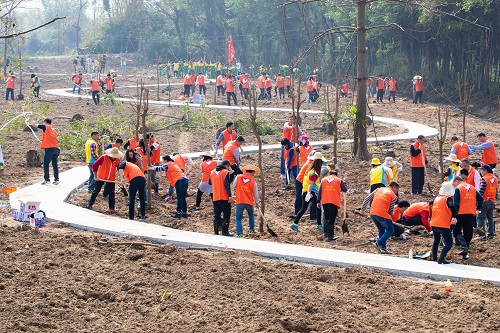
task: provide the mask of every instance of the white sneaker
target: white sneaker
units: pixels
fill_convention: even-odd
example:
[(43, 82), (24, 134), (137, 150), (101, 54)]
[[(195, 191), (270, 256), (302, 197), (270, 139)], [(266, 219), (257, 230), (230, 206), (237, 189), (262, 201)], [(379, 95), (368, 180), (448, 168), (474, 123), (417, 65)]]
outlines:
[(280, 178), (283, 179), (287, 178), (286, 177), (284, 174), (280, 174)]
[(402, 240), (406, 240), (407, 238), (405, 234), (404, 233), (400, 235), (400, 237)]

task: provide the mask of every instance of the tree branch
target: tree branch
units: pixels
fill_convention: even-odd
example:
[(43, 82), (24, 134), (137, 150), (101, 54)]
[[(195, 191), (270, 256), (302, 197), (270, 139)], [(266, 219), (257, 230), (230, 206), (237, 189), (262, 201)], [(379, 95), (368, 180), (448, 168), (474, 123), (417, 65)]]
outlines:
[(0, 36), (0, 39), (5, 39), (19, 36), (20, 35), (26, 34), (39, 29), (50, 24), (51, 24), (56, 21), (61, 19), (65, 19), (67, 17), (65, 16), (63, 17), (57, 17), (48, 22), (36, 27), (29, 30), (23, 31), (21, 32), (8, 35)]

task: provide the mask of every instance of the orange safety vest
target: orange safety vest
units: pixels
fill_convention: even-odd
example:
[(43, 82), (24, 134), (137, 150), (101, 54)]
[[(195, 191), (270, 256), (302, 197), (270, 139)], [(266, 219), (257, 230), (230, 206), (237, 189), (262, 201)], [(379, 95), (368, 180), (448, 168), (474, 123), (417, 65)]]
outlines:
[(341, 207), (341, 186), (340, 188), (341, 181), (338, 177), (334, 175), (330, 175), (321, 181), (321, 204), (333, 204), (339, 208)]
[(280, 88), (284, 88), (285, 84), (285, 80), (284, 77), (278, 77), (277, 80), (277, 87)]
[[(295, 130), (294, 126), (291, 128), (287, 128), (283, 129), (282, 136), (282, 138), (286, 138), (289, 139), (290, 142), (295, 142), (295, 136), (294, 134)], [(291, 122), (287, 122), (286, 125), (291, 126), (292, 126), (292, 124)]]
[(41, 149), (52, 148), (58, 148), (57, 137), (58, 133), (49, 125), (45, 125), (46, 129), (42, 134), (42, 138), (40, 147)]
[(77, 74), (76, 74), (74, 75), (73, 76), (73, 82), (76, 84), (81, 84), (82, 78), (83, 77)]
[(373, 81), (371, 78), (368, 78), (366, 81), (366, 86), (369, 87), (372, 85)]
[(182, 156), (178, 154), (178, 155), (173, 156), (173, 159), (174, 161), (179, 167), (182, 171), (185, 171), (185, 161), (183, 157), (182, 159)]
[(414, 148), (417, 149), (420, 147), (421, 151), (421, 153), (415, 157), (412, 156), (410, 152), (410, 166), (413, 167), (424, 167), (425, 155), (425, 145), (421, 143), (419, 147), (419, 144), (417, 140), (413, 145)]
[(217, 164), (217, 162), (213, 160), (207, 160), (203, 162), (202, 161), (201, 168), (202, 173), (201, 182), (206, 182), (209, 180), (211, 172), (216, 168)]
[(394, 222), (398, 222), (401, 218), (402, 214), (398, 206), (396, 205), (395, 204), (394, 211), (394, 215), (392, 217), (392, 221)]
[(242, 88), (250, 88), (250, 79), (245, 77), (246, 78), (242, 78), (241, 82), (242, 84)]
[(424, 81), (416, 79), (418, 80), (415, 81), (415, 90), (416, 92), (423, 91), (423, 82)]
[(129, 148), (135, 150), (137, 146), (137, 142), (135, 138), (135, 136), (133, 136), (133, 137), (129, 139)]
[(184, 78), (183, 80), (183, 84), (186, 85), (191, 85), (191, 77), (188, 73)]
[(272, 81), (268, 78), (265, 82), (265, 87), (268, 88), (272, 88)]
[(224, 151), (222, 156), (222, 160), (229, 160), (231, 166), (237, 163), (233, 153), (235, 149), (239, 149), (239, 147), (236, 143), (236, 141), (229, 141), (224, 148)]
[(130, 183), (131, 180), (138, 177), (145, 177), (145, 176), (142, 170), (135, 164), (127, 161), (125, 167), (123, 171), (125, 179), (126, 179), (127, 183)]
[(235, 90), (234, 84), (231, 78), (226, 78), (225, 83), (226, 81), (226, 92), (234, 92)]
[(165, 173), (167, 180), (171, 186), (175, 186), (176, 182), (180, 179), (183, 178), (187, 178), (180, 168), (179, 167), (175, 162), (169, 162), (171, 161), (165, 163), (168, 165), (168, 169)]
[(341, 87), (341, 91), (344, 93), (348, 93), (349, 89), (347, 84), (343, 84)]
[(307, 92), (311, 92), (314, 91), (314, 82), (312, 80), (308, 80), (306, 84), (306, 90)]
[(223, 79), (222, 75), (218, 75), (220, 76), (217, 76), (216, 81), (216, 85), (218, 86), (222, 86), (223, 84)]
[(256, 182), (250, 173), (245, 172), (243, 175), (238, 175), (236, 179), (236, 183), (235, 187), (236, 193), (236, 204), (242, 204), (255, 205), (255, 200), (253, 190)]
[(135, 150), (135, 152), (139, 153), (141, 155), (142, 167), (142, 171), (147, 171), (148, 167), (147, 158), (147, 156), (144, 150), (140, 147), (136, 147)]
[(237, 136), (237, 134), (235, 130), (232, 131), (232, 133), (229, 133), (229, 131), (227, 129), (223, 131), (223, 135), (224, 135), (222, 142), (222, 147), (223, 153), (225, 148), (225, 147), (228, 142), (236, 140)]
[(116, 178), (116, 171), (120, 161), (117, 157), (112, 162), (110, 157), (106, 155), (102, 158), (104, 158), (103, 162), (98, 168), (97, 172), (97, 176), (99, 179), (106, 180), (114, 181)]
[(91, 79), (91, 91), (99, 91), (100, 89), (100, 84), (99, 80), (95, 79)]
[(213, 197), (213, 201), (226, 200), (230, 199), (229, 198), (228, 194), (225, 187), (225, 180), (226, 176), (229, 172), (229, 170), (225, 169), (218, 171), (213, 169), (210, 175), (210, 181), (212, 185)]
[(483, 196), (484, 200), (489, 200), (495, 203), (496, 199), (497, 190), (498, 184), (498, 179), (492, 174), (488, 173), (483, 176), (486, 186)]
[(390, 80), (389, 83), (389, 91), (396, 91), (397, 81), (393, 79), (394, 80)]
[(15, 79), (13, 77), (9, 77), (6, 81), (6, 88), (15, 89)]
[[(161, 151), (159, 143), (158, 145), (158, 149), (154, 150), (153, 149), (151, 153), (150, 162), (153, 164), (158, 164), (160, 163)], [(149, 145), (152, 146), (155, 142), (156, 144), (157, 140), (153, 138), (153, 143)]]
[(299, 146), (299, 151), (300, 161), (301, 165), (304, 165), (307, 161), (309, 155), (313, 148), (311, 145), (306, 145), (308, 146)]
[(446, 203), (448, 198), (452, 196), (440, 195), (435, 198), (432, 209), (432, 217), (430, 221), (430, 226), (448, 229), (451, 227), (452, 212)]
[(428, 202), (419, 202), (413, 204), (405, 211), (403, 215), (408, 219), (412, 217), (420, 215), (421, 211), (425, 210), (429, 212), (430, 213), (431, 211), (430, 206)]
[(473, 185), (471, 186), (475, 187), (475, 183), (474, 178), (475, 180), (475, 173), (477, 172), (473, 167), (470, 167), (469, 171), (468, 169), (468, 176), (465, 182), (468, 184)]
[(490, 148), (485, 149), (482, 154), (481, 161), (484, 164), (497, 164), (498, 162), (497, 156), (494, 144), (493, 143), (488, 137), (486, 140), (487, 141), (491, 143), (491, 144)]
[(291, 78), (289, 75), (286, 79), (286, 83), (284, 84), (288, 87), (291, 86)]
[(106, 90), (114, 90), (114, 79), (110, 77), (107, 77), (105, 83), (106, 81)]
[(377, 80), (377, 89), (379, 90), (383, 90), (384, 88), (384, 80), (379, 78)]
[(370, 215), (373, 215), (392, 220), (392, 217), (389, 212), (390, 206), (392, 201), (396, 198), (396, 194), (391, 189), (387, 187), (377, 188), (374, 195), (371, 205), (370, 211)]
[(453, 144), (454, 149), (455, 147), (455, 151), (457, 158), (457, 159), (462, 160), (463, 158), (467, 158), (469, 157), (468, 148), (469, 147), (467, 143), (461, 142), (457, 142)]
[(308, 170), (310, 165), (313, 164), (314, 160), (310, 160), (308, 159), (302, 166), (298, 175), (296, 179), (298, 182), (303, 183), (303, 181), (305, 174)]
[(200, 86), (204, 86), (205, 84), (205, 76), (203, 75), (198, 75), (197, 79), (198, 81), (198, 85)]
[(476, 190), (474, 186), (463, 182), (457, 186), (460, 192), (460, 201), (459, 206), (458, 215), (467, 214), (471, 214), (476, 215)]
[[(290, 150), (295, 148), (293, 145), (292, 147), (288, 149), (284, 149), (284, 159), (285, 163), (287, 163), (289, 158)], [(293, 158), (291, 163), (292, 164), (287, 167), (289, 168), (293, 167), (297, 165), (297, 159), (295, 158)]]

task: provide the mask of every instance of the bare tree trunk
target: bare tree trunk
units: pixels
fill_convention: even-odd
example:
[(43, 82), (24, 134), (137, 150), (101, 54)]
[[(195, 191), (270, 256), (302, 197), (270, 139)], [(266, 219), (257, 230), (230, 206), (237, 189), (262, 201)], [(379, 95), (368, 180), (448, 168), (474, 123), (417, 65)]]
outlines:
[(468, 83), (467, 74), (467, 70), (465, 70), (463, 74), (457, 73), (457, 84), (460, 101), (460, 105), (462, 112), (463, 137), (462, 140), (464, 143), (466, 140), (466, 117), (468, 110), (469, 101), (472, 94), (473, 89), (473, 85)]
[(438, 105), (437, 110), (439, 129), (438, 141), (439, 145), (439, 164), (442, 175), (443, 174), (445, 170), (444, 169), (444, 165), (443, 160), (444, 156), (443, 152), (443, 148), (446, 139), (448, 126), (449, 110), (447, 107), (445, 110), (445, 115), (444, 124), (441, 114), (441, 107), (439, 106)]
[(158, 55), (158, 52), (156, 52), (156, 56), (157, 70), (157, 98), (158, 102), (160, 99), (159, 95), (160, 89), (159, 90), (160, 80), (160, 60), (161, 60)]

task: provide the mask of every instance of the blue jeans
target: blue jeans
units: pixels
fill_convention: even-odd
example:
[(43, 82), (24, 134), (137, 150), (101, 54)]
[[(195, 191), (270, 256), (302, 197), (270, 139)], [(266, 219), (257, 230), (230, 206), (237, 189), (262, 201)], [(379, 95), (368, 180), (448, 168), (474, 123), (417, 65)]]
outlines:
[(180, 213), (187, 213), (187, 205), (186, 198), (188, 186), (188, 179), (186, 178), (180, 178), (175, 184), (175, 186), (177, 198), (177, 212)]
[(236, 229), (237, 235), (239, 235), (243, 233), (242, 224), (242, 220), (243, 212), (246, 210), (248, 214), (249, 218), (249, 230), (254, 231), (254, 208), (252, 205), (246, 204), (236, 204), (236, 208), (235, 212), (236, 216)]
[(290, 169), (288, 169), (288, 182), (285, 174), (285, 185), (287, 185), (295, 180), (297, 176), (297, 166), (295, 166)]
[(88, 181), (88, 190), (93, 192), (95, 187), (95, 183), (94, 176), (92, 169), (92, 164), (88, 164), (89, 172), (90, 170), (90, 175)]
[(280, 168), (280, 173), (281, 175), (285, 175), (285, 168), (284, 151), (284, 146), (281, 146), (281, 151)]
[(9, 98), (9, 94), (11, 96), (11, 100), (14, 101), (14, 89), (12, 88), (7, 88), (6, 91), (6, 100), (10, 99)]
[(78, 94), (82, 93), (81, 92), (81, 85), (79, 84), (74, 83), (74, 86), (72, 92), (73, 94), (75, 91), (76, 87), (78, 87)]
[(487, 232), (488, 236), (494, 236), (495, 232), (495, 223), (493, 219), (493, 214), (495, 207), (495, 203), (489, 200), (485, 200), (481, 208), (481, 212), (477, 217), (477, 223), (478, 227), (484, 230), (485, 228), (485, 220), (489, 221), (488, 222), (488, 228)]
[(386, 243), (387, 239), (389, 239), (394, 231), (394, 226), (391, 220), (389, 219), (374, 215), (370, 215), (371, 218), (375, 224), (378, 230), (378, 238), (377, 242), (381, 249), (386, 249)]
[(389, 91), (388, 94), (388, 101), (392, 100), (391, 99), (391, 96), (394, 101), (395, 103), (396, 99), (396, 91)]
[(444, 259), (449, 251), (450, 251), (453, 245), (453, 241), (451, 231), (449, 228), (431, 227), (433, 232), (434, 242), (433, 240), (432, 251), (433, 257), (437, 257), (437, 253), (441, 237), (442, 236), (445, 243), (444, 247), (443, 248), (439, 257), (440, 259)]
[(58, 148), (45, 148), (44, 151), (44, 159), (43, 163), (44, 171), (44, 180), (49, 181), (50, 181), (49, 172), (49, 164), (52, 163), (54, 176), (54, 180), (59, 180), (58, 159), (60, 153), (60, 149)]

